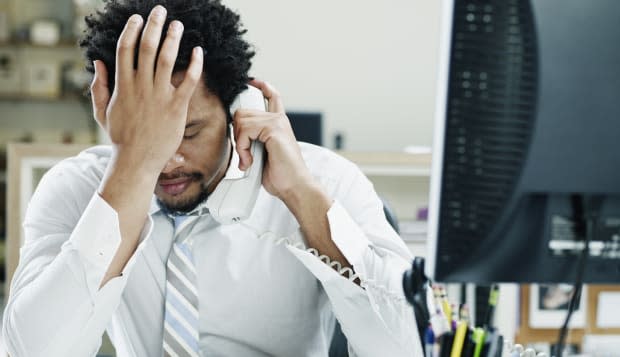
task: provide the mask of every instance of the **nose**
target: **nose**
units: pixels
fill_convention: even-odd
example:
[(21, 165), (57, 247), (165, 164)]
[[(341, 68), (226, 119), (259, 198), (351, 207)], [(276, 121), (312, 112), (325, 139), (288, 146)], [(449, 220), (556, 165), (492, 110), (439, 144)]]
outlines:
[(173, 171), (184, 164), (185, 163), (185, 159), (183, 155), (179, 153), (175, 153), (168, 161), (165, 166), (162, 172), (163, 173), (169, 173)]

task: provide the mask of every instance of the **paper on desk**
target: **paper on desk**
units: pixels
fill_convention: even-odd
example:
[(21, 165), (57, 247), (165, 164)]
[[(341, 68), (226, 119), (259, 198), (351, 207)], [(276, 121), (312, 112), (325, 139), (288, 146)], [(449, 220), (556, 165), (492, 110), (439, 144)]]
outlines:
[(591, 335), (585, 334), (583, 337), (582, 349), (582, 353), (588, 356), (599, 357), (606, 357), (617, 356), (618, 347), (620, 344), (620, 337), (617, 335)]
[(598, 328), (620, 328), (620, 292), (602, 292), (598, 294), (597, 317), (596, 323)]

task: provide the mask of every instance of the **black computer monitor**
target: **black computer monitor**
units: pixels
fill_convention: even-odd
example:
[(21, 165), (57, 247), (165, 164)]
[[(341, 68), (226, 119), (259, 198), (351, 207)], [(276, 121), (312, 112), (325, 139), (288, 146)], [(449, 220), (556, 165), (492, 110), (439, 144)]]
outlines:
[(286, 113), (289, 120), (295, 136), (297, 140), (321, 146), (323, 145), (322, 118), (322, 112), (307, 112), (291, 111)]
[(429, 218), (429, 247), (425, 273), (437, 281), (472, 282), (575, 282), (580, 253), (585, 245), (585, 231), (591, 239), (583, 281), (593, 283), (620, 283), (620, 0), (453, 0), (444, 2), (443, 29), (440, 61), (439, 92), (435, 132)]

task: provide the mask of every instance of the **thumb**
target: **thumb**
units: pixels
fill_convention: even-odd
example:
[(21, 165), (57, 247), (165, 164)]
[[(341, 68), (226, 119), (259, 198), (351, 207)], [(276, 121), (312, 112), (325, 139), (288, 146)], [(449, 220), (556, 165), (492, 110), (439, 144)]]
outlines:
[(92, 101), (93, 111), (95, 119), (105, 131), (106, 126), (106, 120), (105, 115), (108, 104), (110, 100), (110, 93), (108, 83), (108, 72), (104, 63), (99, 60), (95, 60), (93, 63), (95, 70), (95, 74), (90, 88)]

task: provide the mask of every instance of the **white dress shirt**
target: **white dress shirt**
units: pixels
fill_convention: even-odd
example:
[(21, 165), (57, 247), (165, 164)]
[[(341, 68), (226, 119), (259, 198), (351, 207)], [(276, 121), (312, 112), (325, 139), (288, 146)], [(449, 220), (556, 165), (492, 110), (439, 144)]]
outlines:
[[(202, 356), (327, 356), (336, 316), (348, 341), (350, 354), (360, 356), (420, 356), (422, 352), (412, 309), (405, 300), (401, 288), (402, 274), (409, 266), (412, 255), (385, 219), (381, 202), (369, 181), (354, 164), (324, 148), (300, 143), (304, 159), (312, 174), (325, 188), (333, 203), (327, 214), (332, 239), (354, 268), (355, 275), (334, 271), (327, 260), (306, 249), (296, 219), (282, 201), (261, 189), (251, 216), (245, 222), (221, 226), (208, 215), (201, 219), (192, 233), (192, 250), (198, 274), (200, 347)], [(154, 199), (142, 232), (141, 242), (120, 276), (112, 279), (99, 290), (99, 285), (121, 240), (117, 213), (96, 193), (111, 153), (111, 147), (97, 146), (55, 165), (42, 179), (29, 205), (24, 223), (25, 238), (4, 316), (3, 334), (11, 356), (95, 356), (106, 328), (119, 356), (161, 356), (164, 312), (165, 267), (173, 236), (173, 221), (161, 210)], [(351, 281), (356, 277), (361, 280), (361, 287)]]

